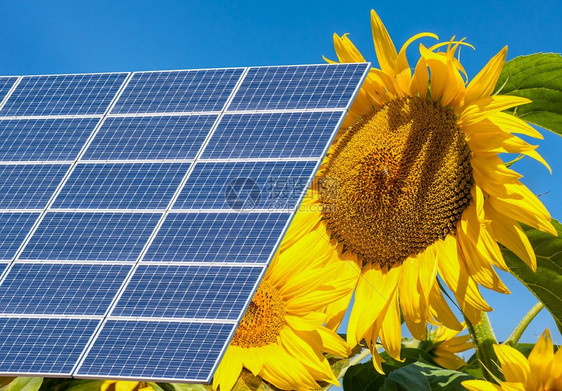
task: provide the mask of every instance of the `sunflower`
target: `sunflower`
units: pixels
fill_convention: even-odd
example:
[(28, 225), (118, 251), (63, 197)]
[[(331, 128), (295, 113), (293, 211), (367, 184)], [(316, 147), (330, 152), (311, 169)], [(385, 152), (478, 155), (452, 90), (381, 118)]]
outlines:
[[(375, 348), (378, 339), (393, 358), (400, 359), (401, 333), (401, 313), (413, 337), (425, 341), (427, 322), (457, 330), (462, 328), (443, 297), (438, 281), (442, 280), (454, 294), (463, 313), (473, 323), (479, 323), (481, 311), (492, 310), (478, 291), (480, 286), (502, 293), (509, 293), (493, 267), (507, 270), (498, 242), (509, 248), (535, 270), (536, 256), (519, 222), (556, 235), (548, 211), (531, 191), (519, 181), (522, 176), (506, 166), (497, 154), (508, 153), (527, 155), (548, 166), (532, 146), (513, 133), (543, 138), (533, 127), (504, 111), (531, 102), (525, 98), (492, 94), (505, 60), (507, 48), (503, 48), (469, 83), (463, 67), (455, 55), (461, 46), (471, 46), (462, 40), (439, 43), (430, 47), (419, 44), (420, 57), (412, 73), (406, 57), (406, 49), (414, 41), (423, 37), (438, 38), (432, 33), (417, 34), (406, 42), (398, 52), (378, 15), (372, 10), (371, 20), (374, 43), (380, 69), (371, 69), (319, 171), (315, 182), (286, 235), (280, 250), (287, 252), (294, 246), (303, 247), (302, 238), (314, 231), (325, 253), (341, 265), (341, 275), (355, 276), (355, 298), (348, 325), (347, 341), (352, 347), (363, 340), (371, 347), (375, 368), (382, 372), (381, 359)], [(335, 50), (340, 62), (365, 62), (364, 58), (347, 36), (334, 35)], [(351, 294), (327, 307), (328, 327), (337, 329), (350, 302)], [(297, 256), (300, 262), (311, 262), (312, 254), (305, 250)]]
[(339, 384), (323, 352), (345, 357), (349, 354), (347, 344), (333, 331), (323, 326), (327, 316), (322, 310), (328, 304), (348, 295), (352, 287), (349, 276), (339, 276), (339, 264), (327, 265), (327, 257), (322, 253), (323, 247), (315, 245), (316, 233), (301, 238), (303, 242), (315, 256), (311, 262), (304, 264), (297, 255), (302, 249), (297, 245), (283, 254), (275, 256), (256, 292), (214, 376), (213, 389), (230, 390), (236, 382), (243, 367), (280, 389), (292, 390), (313, 389), (321, 388), (317, 381)]
[(527, 358), (519, 351), (507, 345), (494, 345), (494, 350), (500, 362), (505, 381), (498, 385), (481, 380), (473, 380), (465, 381), (461, 384), (470, 391), (492, 391), (496, 390), (515, 391), (553, 391), (562, 389), (562, 350), (559, 349), (555, 354), (549, 330), (546, 329)]
[(449, 329), (443, 326), (430, 329), (427, 342), (430, 344), (428, 351), (436, 363), (445, 368), (456, 370), (468, 364), (460, 357), (457, 354), (473, 348), (473, 345), (470, 340), (470, 335), (459, 335), (461, 331)]
[(103, 391), (153, 391), (153, 388), (145, 382), (125, 381), (107, 380), (102, 383), (100, 390)]

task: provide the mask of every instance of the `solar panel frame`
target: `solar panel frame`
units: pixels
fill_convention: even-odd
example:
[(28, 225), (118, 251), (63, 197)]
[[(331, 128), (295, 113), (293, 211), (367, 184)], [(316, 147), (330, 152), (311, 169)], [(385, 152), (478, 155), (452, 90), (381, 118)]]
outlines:
[[(165, 266), (166, 262), (161, 263), (157, 262), (143, 262), (144, 257), (165, 220), (165, 216), (172, 213), (192, 213), (192, 210), (182, 210), (172, 211), (171, 208), (183, 188), (183, 184), (187, 181), (197, 164), (198, 159), (201, 163), (214, 161), (211, 159), (206, 160), (201, 158), (222, 117), (226, 114), (237, 113), (237, 111), (230, 111), (230, 105), (245, 77), (251, 68), (234, 68), (243, 70), (242, 76), (238, 81), (237, 85), (231, 92), (230, 96), (216, 120), (211, 131), (210, 131), (197, 156), (188, 161), (193, 163), (187, 173), (181, 186), (178, 186), (176, 193), (156, 228), (154, 230), (152, 235), (139, 256), (135, 265), (132, 269), (117, 296), (115, 296), (112, 304), (108, 309), (107, 314), (102, 317), (102, 322), (98, 325), (97, 330), (92, 336), (87, 344), (86, 349), (82, 351), (81, 357), (70, 373), (76, 378), (106, 378), (106, 375), (93, 376), (79, 372), (84, 361), (88, 359), (88, 355), (95, 344), (99, 335), (104, 332), (104, 325), (109, 322), (127, 321), (166, 322), (173, 323), (178, 321), (185, 324), (189, 322), (193, 322), (193, 319), (173, 320), (169, 318), (162, 319), (152, 318), (145, 319), (141, 317), (126, 317), (112, 316), (111, 313), (115, 308), (123, 293), (134, 275), (134, 271), (141, 265), (146, 266), (146, 265)], [(135, 73), (127, 75), (128, 76), (102, 116), (100, 121), (90, 136), (75, 160), (71, 169), (72, 172), (80, 161), (86, 163), (84, 157), (87, 152), (87, 148), (95, 138), (103, 124), (107, 120), (111, 118), (126, 117), (148, 117), (158, 115), (166, 115), (165, 113), (123, 114), (116, 114), (111, 112), (116, 103)], [(261, 267), (262, 271), (244, 305), (244, 309), (247, 307), (265, 272), (269, 260), (273, 255), (290, 223), (291, 218), (288, 218), (282, 232), (278, 237), (270, 253), (266, 263), (254, 264), (232, 264), (224, 263), (224, 267)], [(150, 377), (142, 376), (146, 380), (151, 380), (177, 382), (209, 382), (228, 344), (226, 343), (222, 348), (214, 361), (214, 363), (206, 378), (200, 377), (190, 379), (170, 377), (160, 377), (151, 379)], [(336, 111), (341, 113), (340, 119), (334, 128), (330, 140), (334, 137), (351, 103), (367, 73), (369, 68), (369, 63), (350, 65), (348, 66), (362, 66), (365, 68), (360, 81), (356, 83), (353, 95), (349, 100), (345, 108), (329, 109), (319, 109), (311, 108), (310, 111)], [(232, 328), (227, 338), (229, 342), (232, 337), (236, 328), (231, 326), (236, 326), (241, 320), (244, 311), (242, 311), (236, 320), (227, 319), (223, 320), (208, 321), (203, 321), (196, 319), (196, 323), (212, 323)], [(63, 181), (53, 197), (39, 217), (34, 227), (36, 229), (40, 221), (45, 217), (46, 213), (50, 209), (61, 190), (68, 179), (68, 177)], [(285, 108), (277, 110), (256, 110), (255, 113), (261, 114), (267, 111), (278, 112), (295, 112), (302, 111), (302, 109), (288, 109)], [(307, 186), (311, 182), (320, 164), (323, 155), (319, 155), (318, 159), (308, 159), (311, 161), (317, 161), (317, 165), (311, 174)], [(27, 262), (19, 258), (26, 244), (20, 248), (19, 253), (12, 259), (16, 261)], [(195, 113), (173, 112), (167, 115), (192, 115)], [(110, 376), (114, 378), (127, 379), (134, 380), (139, 378), (123, 376)], [(216, 112), (197, 112), (196, 115), (217, 114)], [(296, 205), (299, 204), (306, 191), (305, 185), (299, 200)], [(185, 263), (190, 266), (177, 266), (184, 267), (198, 266), (197, 262), (193, 263)], [(197, 213), (217, 212), (214, 210), (210, 211), (198, 210)], [(2, 277), (2, 282), (8, 273), (7, 269)], [(324, 155), (329, 146), (329, 141), (324, 149)], [(300, 158), (296, 158), (295, 161), (302, 161), (307, 159)], [(246, 114), (251, 114), (255, 111), (245, 111)], [(70, 262), (74, 264), (80, 264), (70, 260), (64, 262)], [(57, 376), (58, 374), (49, 373), (49, 376)], [(0, 266), (8, 264), (0, 261)], [(300, 65), (290, 66), (291, 67), (304, 67)], [(257, 160), (264, 161), (269, 160), (264, 158)], [(26, 237), (31, 238), (32, 232)], [(27, 373), (20, 373), (17, 375), (24, 375)], [(75, 211), (78, 212), (85, 212), (85, 210)], [(0, 370), (0, 375), (5, 373)], [(57, 118), (61, 118), (65, 116), (57, 116)], [(70, 212), (62, 210), (58, 212)], [(79, 118), (81, 115), (73, 116)], [(107, 213), (107, 211), (101, 211), (100, 212)], [(248, 159), (239, 159), (245, 161)], [(46, 375), (42, 373), (38, 375)]]

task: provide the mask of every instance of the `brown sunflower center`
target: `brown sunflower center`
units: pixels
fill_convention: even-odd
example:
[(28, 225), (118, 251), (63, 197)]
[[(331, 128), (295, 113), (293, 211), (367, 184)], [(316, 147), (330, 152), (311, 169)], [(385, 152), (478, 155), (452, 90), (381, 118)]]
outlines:
[(456, 224), (470, 201), (470, 192), (473, 182), (470, 160), (471, 153), (453, 112), (436, 102), (419, 98), (404, 98), (391, 101), (381, 109), (352, 126), (338, 142), (326, 165), (325, 178), (320, 188), (324, 216), (333, 236), (343, 243), (346, 249), (354, 252), (367, 261), (389, 266), (400, 263), (410, 255), (417, 254), (440, 238), (454, 232)]
[(285, 310), (284, 303), (277, 289), (269, 284), (267, 281), (263, 281), (260, 285), (241, 321), (232, 340), (232, 344), (238, 346), (247, 348), (264, 346), (276, 342), (277, 338), (285, 324)]

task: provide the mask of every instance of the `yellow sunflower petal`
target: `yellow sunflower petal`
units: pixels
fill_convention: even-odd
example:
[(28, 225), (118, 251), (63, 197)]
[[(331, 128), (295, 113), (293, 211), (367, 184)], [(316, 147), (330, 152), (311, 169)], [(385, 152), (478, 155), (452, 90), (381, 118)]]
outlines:
[(349, 34), (345, 34), (341, 37), (334, 33), (333, 38), (335, 50), (338, 57), (340, 63), (366, 62), (366, 61), (360, 52), (351, 41), (347, 36)]
[(372, 9), (371, 14), (371, 25), (374, 44), (377, 57), (381, 70), (389, 75), (394, 75), (394, 67), (397, 57), (397, 53), (394, 45), (384, 25), (376, 12)]
[(419, 281), (420, 269), (420, 265), (422, 262), (423, 253), (416, 256), (412, 256), (407, 258), (399, 268), (402, 272), (399, 293), (401, 310), (404, 317), (407, 321), (417, 323), (425, 323), (425, 311), (423, 295)]
[(466, 209), (460, 222), (457, 226), (457, 239), (461, 246), (463, 256), (462, 259), (474, 280), (485, 287), (503, 293), (509, 293), (509, 291), (492, 267), (490, 262), (504, 266), (505, 265), (501, 252), (485, 228), (478, 221), (474, 204)]
[(341, 275), (346, 281), (350, 281), (353, 285), (348, 294), (340, 299), (328, 304), (325, 310), (326, 314), (327, 314), (326, 327), (336, 332), (346, 313), (353, 294), (354, 289), (358, 281), (361, 277), (361, 261), (352, 252), (348, 251), (343, 256), (336, 252), (334, 258), (335, 258), (334, 262), (339, 262), (341, 266), (340, 271)]
[[(334, 376), (330, 366), (327, 360), (310, 346), (309, 342), (313, 336), (311, 332), (305, 332), (307, 341), (306, 342), (300, 338), (298, 334), (289, 327), (285, 327), (281, 331), (279, 338), (280, 345), (285, 349), (290, 356), (296, 357), (300, 360), (302, 365), (306, 366), (312, 374), (316, 380), (331, 382), (332, 384), (337, 381)], [(317, 342), (321, 347), (321, 339), (319, 335), (315, 333), (318, 340)]]
[(524, 121), (510, 114), (502, 112), (500, 112), (490, 116), (488, 119), (502, 130), (512, 133), (517, 133), (527, 135), (527, 136), (539, 139), (544, 139), (543, 135), (538, 131), (530, 125)]
[(529, 355), (528, 360), (530, 367), (530, 372), (532, 375), (529, 379), (530, 383), (534, 385), (534, 389), (539, 389), (540, 386), (544, 386), (548, 381), (550, 375), (552, 363), (554, 356), (554, 351), (551, 336), (549, 330), (546, 329), (537, 342)]
[(465, 95), (465, 103), (471, 104), (470, 103), (484, 97), (491, 95), (499, 77), (504, 64), (507, 52), (507, 46), (506, 46), (488, 62), (488, 63), (472, 80), (467, 87)]
[(441, 349), (438, 347), (432, 352), (434, 357), (432, 357), (435, 362), (441, 366), (445, 368), (456, 370), (467, 364), (463, 359), (452, 352)]
[(468, 304), (476, 309), (483, 311), (488, 311), (492, 310), (482, 297), (475, 282), (468, 275), (467, 271), (459, 259), (456, 239), (449, 235), (445, 240), (440, 242), (440, 244), (437, 248), (437, 256), (439, 267), (439, 272), (447, 286), (452, 290), (456, 297), (463, 312), (471, 309), (469, 308), (464, 308), (464, 304)]
[(221, 391), (230, 391), (236, 382), (242, 370), (242, 359), (239, 348), (235, 346), (229, 346), (226, 351), (213, 377), (213, 389), (215, 390), (220, 386)]
[(473, 124), (486, 119), (491, 115), (508, 109), (514, 107), (532, 102), (529, 99), (521, 97), (504, 95), (497, 95), (479, 99), (466, 106), (462, 112), (459, 120), (463, 127)]
[(508, 188), (505, 195), (511, 193), (512, 197), (503, 197), (489, 196), (488, 201), (494, 209), (501, 210), (504, 215), (545, 232), (550, 233), (557, 237), (557, 232), (551, 223), (549, 214), (537, 197), (524, 186), (520, 184), (513, 185), (508, 183), (504, 187)]
[(295, 358), (284, 352), (282, 348), (277, 345), (270, 345), (268, 348), (268, 358), (265, 362), (259, 376), (279, 388), (287, 390), (300, 390), (315, 389), (320, 387), (303, 365)]
[(486, 216), (491, 220), (492, 237), (512, 251), (530, 267), (534, 271), (536, 271), (536, 256), (533, 248), (527, 236), (518, 223), (514, 220), (498, 212), (491, 204), (487, 203), (485, 207)]
[(562, 389), (562, 349), (558, 349), (552, 361), (551, 369), (551, 373), (548, 381), (546, 385), (547, 389), (554, 390)]
[(430, 303), (429, 314), (431, 319), (436, 323), (440, 323), (449, 329), (456, 330), (460, 331), (463, 327), (456, 317), (447, 303), (445, 299), (442, 294), (438, 284), (434, 284), (430, 294)]
[(390, 300), (390, 304), (386, 313), (383, 319), (380, 331), (380, 336), (381, 342), (384, 347), (386, 352), (395, 360), (402, 361), (400, 358), (401, 345), (402, 341), (401, 330), (401, 319), (399, 309), (398, 294), (395, 292)]
[(362, 275), (358, 282), (355, 294), (355, 303), (351, 312), (348, 327), (348, 343), (353, 346), (357, 345), (364, 337), (386, 305), (391, 300), (400, 280), (400, 268), (393, 268), (387, 271), (382, 270), (378, 265), (367, 264), (362, 272)]
[(335, 332), (325, 327), (317, 328), (317, 331), (320, 335), (323, 344), (323, 348), (325, 352), (342, 357), (348, 357), (350, 353), (347, 343)]
[(280, 294), (288, 299), (297, 296), (306, 296), (315, 291), (322, 285), (348, 286), (351, 292), (357, 279), (357, 274), (353, 274), (349, 273), (342, 276), (341, 271), (344, 268), (338, 263), (334, 263), (318, 269), (308, 269), (296, 275), (284, 284), (279, 286), (279, 290)]
[(330, 258), (332, 251), (335, 251), (330, 243), (330, 237), (320, 231), (314, 231), (308, 233), (287, 249), (281, 252), (275, 268), (268, 268), (268, 278), (273, 285), (281, 286), (291, 279), (295, 275), (299, 274), (304, 268), (319, 268), (325, 265), (326, 261)]
[(429, 73), (427, 68), (427, 64), (424, 58), (422, 56), (418, 61), (414, 73), (411, 84), (411, 94), (415, 97), (417, 95), (422, 98), (426, 98), (428, 90), (429, 80)]
[[(428, 37), (435, 38), (433, 39), (438, 39), (438, 36), (432, 33), (426, 32), (423, 33), (419, 33), (413, 36), (406, 41), (401, 48), (398, 54), (397, 59), (395, 65), (395, 73), (398, 74), (403, 71), (410, 68), (407, 60), (406, 51), (409, 46), (410, 45), (417, 40), (421, 38)], [(426, 86), (427, 88), (427, 83)]]
[(501, 364), (502, 371), (507, 382), (518, 382), (525, 383), (530, 373), (530, 368), (529, 363), (523, 354), (511, 347), (506, 345), (494, 345), (493, 348)]

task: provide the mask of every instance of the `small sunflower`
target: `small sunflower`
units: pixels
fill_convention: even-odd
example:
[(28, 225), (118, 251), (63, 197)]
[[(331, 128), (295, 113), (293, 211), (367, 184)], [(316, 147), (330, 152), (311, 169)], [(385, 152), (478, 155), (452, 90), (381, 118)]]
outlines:
[[(479, 285), (503, 293), (510, 293), (492, 266), (508, 271), (497, 242), (509, 248), (535, 270), (536, 256), (519, 222), (556, 235), (548, 211), (533, 193), (519, 181), (522, 176), (507, 167), (497, 154), (510, 153), (527, 155), (548, 166), (532, 145), (513, 134), (517, 133), (536, 138), (543, 138), (533, 127), (503, 111), (531, 102), (525, 98), (492, 94), (505, 60), (507, 47), (495, 55), (470, 83), (460, 62), (455, 56), (459, 46), (469, 44), (454, 40), (429, 47), (419, 44), (420, 57), (412, 74), (406, 55), (406, 48), (414, 41), (422, 37), (438, 38), (432, 33), (421, 33), (408, 40), (398, 52), (378, 15), (372, 10), (371, 19), (374, 43), (380, 69), (371, 69), (317, 175), (316, 186), (309, 190), (307, 198), (294, 219), (281, 247), (286, 252), (297, 246), (304, 250), (297, 255), (300, 262), (310, 262), (312, 256), (301, 242), (305, 234), (316, 233), (318, 243), (330, 257), (340, 261), (342, 275), (355, 276), (355, 298), (348, 325), (348, 342), (352, 347), (364, 339), (372, 349), (375, 367), (382, 372), (381, 359), (375, 348), (378, 339), (393, 358), (400, 359), (401, 333), (401, 313), (413, 337), (426, 340), (427, 322), (457, 330), (462, 328), (443, 297), (438, 282), (438, 275), (454, 294), (462, 311), (471, 322), (478, 323), (481, 311), (492, 310), (479, 293)], [(365, 62), (364, 58), (347, 36), (334, 35), (335, 50), (340, 62)], [(350, 294), (327, 308), (329, 328), (337, 329), (352, 298)]]
[(340, 356), (348, 356), (347, 344), (334, 332), (324, 326), (326, 315), (322, 310), (326, 305), (347, 295), (352, 288), (350, 278), (339, 274), (339, 264), (327, 265), (327, 257), (322, 253), (323, 247), (314, 244), (317, 235), (313, 233), (302, 238), (303, 243), (307, 243), (315, 256), (311, 262), (304, 264), (298, 256), (298, 246), (280, 255), (275, 256), (249, 306), (214, 376), (213, 389), (229, 391), (237, 381), (243, 367), (278, 388), (288, 390), (304, 390), (320, 388), (318, 381), (338, 384), (329, 364), (323, 353), (329, 353)]
[(527, 359), (521, 352), (507, 345), (494, 345), (494, 350), (500, 362), (505, 381), (498, 385), (482, 380), (471, 380), (462, 382), (462, 385), (470, 391), (492, 391), (496, 390), (513, 391), (551, 391), (562, 390), (562, 350), (559, 349), (555, 355), (554, 348), (548, 328), (542, 335)]
[(145, 382), (125, 381), (107, 380), (102, 383), (100, 390), (103, 391), (153, 391), (153, 388)]
[(457, 354), (473, 348), (470, 338), (470, 335), (459, 335), (461, 331), (449, 329), (443, 326), (430, 329), (427, 341), (430, 345), (429, 352), (435, 362), (445, 368), (456, 370), (468, 364), (461, 358)]

